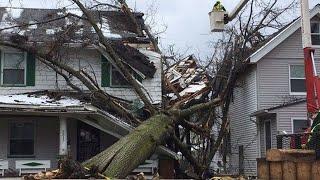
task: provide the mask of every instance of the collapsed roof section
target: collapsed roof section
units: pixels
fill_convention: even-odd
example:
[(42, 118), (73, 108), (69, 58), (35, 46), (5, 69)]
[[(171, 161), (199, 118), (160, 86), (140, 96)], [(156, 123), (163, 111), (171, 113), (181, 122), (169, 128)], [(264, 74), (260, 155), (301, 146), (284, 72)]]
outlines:
[[(194, 55), (190, 55), (177, 63), (167, 70), (165, 75), (169, 82), (167, 82), (166, 89), (167, 93), (166, 96), (169, 100), (171, 105), (179, 101), (185, 103), (187, 103), (194, 99), (200, 99), (208, 95), (210, 89), (208, 85), (209, 81), (209, 77), (203, 68), (198, 65), (196, 59)], [(178, 92), (174, 92), (170, 86), (171, 86)], [(170, 85), (167, 84), (170, 83)]]

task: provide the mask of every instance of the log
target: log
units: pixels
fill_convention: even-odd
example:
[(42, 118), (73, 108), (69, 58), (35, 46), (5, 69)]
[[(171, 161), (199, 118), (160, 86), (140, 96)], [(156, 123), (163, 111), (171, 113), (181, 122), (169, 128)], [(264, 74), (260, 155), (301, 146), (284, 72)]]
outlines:
[(308, 162), (298, 162), (297, 164), (296, 162), (297, 172), (297, 180), (311, 180), (312, 174), (311, 176), (312, 168), (312, 163)]
[(282, 163), (280, 162), (270, 162), (270, 179), (275, 180), (282, 180)]
[(300, 162), (311, 162), (315, 161), (315, 151), (313, 150), (292, 149), (291, 149), (271, 149), (267, 151), (266, 157), (267, 161), (283, 161)]
[(283, 163), (282, 161), (283, 176), (283, 180), (296, 180), (297, 173), (296, 170), (296, 164), (293, 162), (288, 161), (284, 161)]
[(156, 148), (168, 134), (172, 129), (173, 120), (166, 115), (162, 114), (158, 114), (153, 116), (145, 121), (126, 136), (122, 138), (110, 147), (82, 164), (87, 168), (96, 167), (98, 171), (102, 173), (106, 176), (112, 178), (124, 178), (138, 166), (141, 164), (153, 154)]
[(319, 178), (320, 176), (320, 161), (315, 161), (312, 166), (312, 179), (315, 180)]
[(269, 164), (266, 160), (265, 158), (258, 158), (257, 161), (258, 177), (259, 179), (263, 180), (267, 180), (271, 179), (269, 177)]

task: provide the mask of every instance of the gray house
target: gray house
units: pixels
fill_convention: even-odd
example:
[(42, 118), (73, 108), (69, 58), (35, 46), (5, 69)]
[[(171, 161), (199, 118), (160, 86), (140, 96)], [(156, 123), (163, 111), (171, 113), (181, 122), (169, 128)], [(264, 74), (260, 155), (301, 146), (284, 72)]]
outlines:
[[(40, 168), (57, 168), (57, 156), (69, 154), (76, 160), (83, 161), (91, 157), (114, 143), (119, 138), (125, 135), (133, 129), (130, 123), (125, 121), (120, 117), (116, 117), (110, 112), (104, 112), (92, 106), (89, 101), (65, 96), (51, 96), (49, 92), (70, 91), (70, 88), (62, 77), (46, 65), (42, 63), (31, 54), (13, 48), (0, 46), (1, 57), (0, 108), (0, 176), (3, 169), (18, 169), (21, 173)], [(69, 38), (61, 50), (61, 60), (68, 65), (78, 70), (83, 70), (94, 77), (98, 85), (105, 91), (116, 98), (129, 102), (135, 100), (137, 96), (117, 69), (99, 47), (95, 46), (96, 42), (87, 41), (95, 38), (91, 27), (86, 25), (86, 21), (76, 20), (71, 17), (60, 18), (68, 13), (69, 9), (20, 9), (0, 8), (1, 29), (13, 26), (30, 23), (32, 26), (22, 26), (1, 31), (0, 41), (13, 41), (16, 37), (23, 38), (29, 43), (41, 44), (46, 47), (54, 39), (60, 37), (59, 32), (73, 23), (82, 25), (64, 38)], [(105, 36), (112, 41), (112, 45), (123, 59), (128, 67), (147, 92), (151, 102), (160, 105), (162, 99), (161, 84), (161, 66), (160, 55), (152, 51), (149, 39), (145, 36), (138, 35), (132, 22), (118, 9), (112, 9), (99, 12), (100, 24)], [(158, 152), (170, 156), (175, 154), (161, 146)], [(71, 81), (84, 91), (87, 91), (76, 78)], [(42, 24), (35, 23), (49, 20), (57, 17), (59, 20)], [(142, 23), (142, 13), (135, 13), (137, 20)], [(82, 16), (82, 12), (71, 10), (69, 12)], [(39, 92), (33, 95), (28, 92)], [(83, 46), (85, 40), (87, 45)]]
[[(304, 62), (301, 35), (301, 24), (300, 19), (297, 19), (266, 44), (250, 56), (248, 60), (250, 63), (248, 70), (239, 78), (234, 94), (234, 101), (231, 106), (230, 113), (230, 119), (231, 143), (232, 149), (230, 167), (233, 172), (243, 172), (248, 175), (256, 175), (256, 158), (265, 157), (266, 151), (268, 149), (276, 147), (276, 135), (283, 133), (295, 133), (302, 132), (308, 125), (305, 98), (306, 94), (305, 89)], [(311, 16), (312, 42), (316, 51), (315, 56), (318, 73), (320, 69), (320, 30), (320, 3), (311, 10)]]

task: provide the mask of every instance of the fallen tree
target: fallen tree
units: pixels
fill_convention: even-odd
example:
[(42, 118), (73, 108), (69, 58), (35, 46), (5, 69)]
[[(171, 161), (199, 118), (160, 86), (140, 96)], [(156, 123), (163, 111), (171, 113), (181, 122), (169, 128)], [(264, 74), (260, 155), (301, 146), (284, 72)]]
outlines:
[[(124, 178), (134, 169), (152, 155), (158, 145), (167, 144), (168, 147), (172, 146), (188, 160), (197, 175), (201, 177), (208, 168), (212, 159), (218, 150), (227, 133), (229, 122), (227, 117), (237, 79), (247, 67), (249, 61), (245, 61), (249, 54), (266, 42), (273, 35), (262, 35), (259, 31), (266, 27), (276, 27), (277, 19), (284, 11), (278, 10), (276, 14), (273, 10), (276, 2), (265, 5), (265, 11), (260, 14), (261, 22), (253, 21), (253, 0), (249, 8), (250, 15), (246, 22), (239, 17), (239, 30), (235, 25), (227, 31), (225, 40), (216, 42), (221, 47), (219, 55), (213, 57), (213, 61), (206, 66), (214, 66), (213, 79), (209, 82), (211, 95), (200, 102), (194, 101), (184, 104), (182, 99), (173, 105), (160, 108), (152, 104), (149, 97), (139, 82), (135, 79), (122, 59), (112, 46), (112, 42), (105, 37), (94, 16), (92, 10), (97, 4), (87, 7), (78, 0), (71, 0), (77, 5), (84, 15), (80, 17), (76, 15), (66, 14), (63, 18), (71, 16), (76, 19), (88, 22), (97, 35), (98, 42), (94, 38), (82, 45), (93, 44), (101, 49), (119, 69), (121, 73), (132, 87), (136, 94), (143, 103), (150, 116), (146, 119), (140, 119), (131, 113), (114, 98), (101, 88), (93, 77), (84, 71), (76, 70), (65, 63), (59, 61), (59, 53), (63, 50), (66, 36), (75, 29), (80, 28), (76, 21), (65, 29), (55, 40), (50, 42), (49, 48), (44, 48), (39, 44), (31, 43), (17, 35), (18, 39), (4, 40), (0, 38), (0, 45), (19, 49), (33, 54), (42, 63), (46, 65), (62, 76), (70, 87), (80, 93), (84, 93), (73, 82), (72, 77), (77, 79), (90, 91), (93, 104), (102, 109), (113, 112), (123, 118), (134, 122), (136, 127), (133, 131), (102, 152), (82, 164), (88, 168), (97, 168), (99, 172), (109, 177)], [(139, 34), (147, 34), (157, 52), (161, 53), (155, 39), (147, 26), (138, 23), (125, 1), (119, 1), (121, 10), (133, 21)], [(195, 153), (190, 138), (190, 132), (200, 140), (195, 141), (200, 148), (199, 152)], [(217, 137), (209, 136), (214, 124), (221, 125)], [(58, 20), (58, 18), (35, 23), (42, 24)], [(184, 128), (181, 134), (175, 130), (180, 125)], [(30, 26), (34, 24), (24, 24), (18, 27)], [(173, 92), (177, 92), (173, 86), (169, 86)], [(196, 117), (195, 123), (189, 120)], [(169, 136), (174, 136), (172, 141)], [(272, 15), (273, 18), (266, 18)], [(164, 80), (163, 84), (169, 81)]]

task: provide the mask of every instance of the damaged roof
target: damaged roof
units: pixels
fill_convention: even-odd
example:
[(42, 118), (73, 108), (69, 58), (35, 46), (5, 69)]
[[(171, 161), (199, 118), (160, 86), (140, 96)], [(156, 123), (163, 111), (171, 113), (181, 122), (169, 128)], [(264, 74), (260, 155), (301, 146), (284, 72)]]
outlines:
[(152, 78), (154, 75), (156, 71), (156, 69), (153, 63), (148, 60), (149, 59), (148, 54), (141, 53), (140, 51), (135, 48), (131, 47), (128, 45), (124, 45), (123, 43), (116, 41), (112, 41), (112, 43), (111, 44), (117, 54), (124, 60), (132, 67), (138, 70), (147, 77), (148, 77)]
[(167, 87), (166, 85), (167, 93), (166, 97), (170, 99), (171, 103), (181, 100), (185, 102), (183, 103), (187, 103), (194, 99), (199, 99), (208, 94), (210, 90), (208, 85), (209, 81), (208, 76), (204, 69), (197, 64), (197, 60), (194, 55), (190, 55), (183, 59), (168, 69), (165, 75), (169, 82), (177, 91), (180, 97), (180, 100), (177, 96), (170, 88), (167, 84)]
[[(16, 26), (21, 26), (19, 27), (0, 31), (2, 35), (8, 36), (8, 35), (17, 33), (28, 37), (30, 41), (48, 41), (60, 32), (64, 31), (72, 25), (76, 28), (68, 31), (74, 34), (69, 34), (71, 42), (77, 42), (86, 38), (92, 38), (95, 34), (94, 30), (80, 10), (76, 9), (45, 9), (23, 8), (8, 8), (0, 7), (0, 20), (1, 28)], [(106, 37), (110, 39), (114, 39), (129, 40), (135, 38), (143, 40), (146, 37), (139, 37), (134, 23), (123, 12), (118, 9), (109, 9), (111, 10), (97, 11), (91, 11), (91, 12), (95, 18), (97, 24), (101, 29)], [(136, 19), (140, 26), (143, 24), (143, 13), (134, 13)], [(72, 16), (72, 15), (65, 17), (69, 13), (73, 14), (77, 16)], [(81, 20), (77, 17), (83, 18)], [(33, 24), (35, 25), (28, 25)]]
[[(98, 43), (98, 38), (94, 30), (83, 14), (79, 9), (45, 9), (23, 8), (8, 8), (0, 7), (0, 39), (16, 43), (25, 42), (49, 42), (58, 41), (63, 43), (94, 44)], [(145, 43), (150, 44), (149, 39), (145, 36), (139, 36), (134, 23), (118, 8), (113, 7), (103, 11), (91, 11), (98, 25), (101, 29), (104, 35), (109, 41), (116, 52), (124, 61), (147, 77), (152, 78), (156, 71), (154, 64), (150, 61), (148, 57), (138, 51), (137, 49), (123, 43)], [(134, 13), (138, 23), (142, 28), (143, 20), (143, 13)], [(65, 16), (71, 13), (82, 18), (83, 19), (73, 16)], [(11, 28), (16, 25), (18, 27)]]

